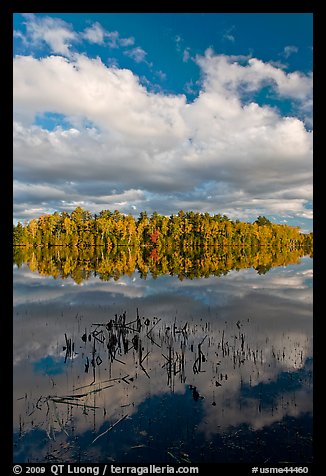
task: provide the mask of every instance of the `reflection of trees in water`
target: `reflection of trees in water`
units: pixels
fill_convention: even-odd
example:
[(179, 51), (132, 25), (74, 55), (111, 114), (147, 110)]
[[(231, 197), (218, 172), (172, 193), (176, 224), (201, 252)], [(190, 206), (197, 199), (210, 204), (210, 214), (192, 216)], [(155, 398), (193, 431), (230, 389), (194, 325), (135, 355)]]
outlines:
[(179, 280), (204, 277), (225, 275), (231, 270), (253, 267), (260, 274), (264, 274), (273, 267), (298, 263), (301, 257), (310, 252), (301, 247), (297, 248), (277, 248), (265, 246), (257, 247), (193, 247), (186, 250), (180, 248), (130, 247), (119, 246), (109, 251), (102, 247), (90, 247), (82, 249), (75, 247), (14, 247), (14, 263), (20, 266), (26, 262), (30, 269), (44, 275), (63, 278), (71, 277), (78, 284), (92, 276), (96, 276), (105, 281), (112, 279), (117, 280), (124, 275), (131, 275), (137, 270), (143, 280), (150, 274), (153, 278), (166, 274), (178, 276)]

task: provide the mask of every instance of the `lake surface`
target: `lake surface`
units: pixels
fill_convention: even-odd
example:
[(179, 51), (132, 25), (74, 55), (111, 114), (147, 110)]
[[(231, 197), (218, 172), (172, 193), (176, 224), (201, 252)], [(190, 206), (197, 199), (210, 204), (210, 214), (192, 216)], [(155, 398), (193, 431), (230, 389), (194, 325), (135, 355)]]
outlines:
[(191, 463), (270, 462), (312, 463), (312, 366), (313, 362), (312, 257), (302, 255), (292, 264), (272, 267), (268, 264), (227, 270), (213, 276), (208, 270), (204, 276), (187, 278), (187, 274), (144, 273), (132, 266), (126, 275), (121, 272), (103, 279), (102, 271), (89, 265), (92, 260), (83, 261), (84, 268), (75, 275), (55, 273), (53, 260), (47, 261), (47, 267), (34, 254), (29, 260), (17, 259), (14, 265), (14, 415), (14, 462), (95, 462), (183, 464)]

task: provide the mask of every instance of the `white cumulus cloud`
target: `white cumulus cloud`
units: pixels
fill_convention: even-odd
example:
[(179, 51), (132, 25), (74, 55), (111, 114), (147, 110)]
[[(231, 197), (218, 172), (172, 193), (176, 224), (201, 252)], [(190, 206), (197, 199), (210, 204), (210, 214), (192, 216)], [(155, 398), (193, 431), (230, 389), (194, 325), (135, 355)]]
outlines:
[[(167, 94), (148, 90), (131, 70), (106, 66), (100, 58), (91, 59), (82, 54), (75, 54), (73, 58), (51, 56), (38, 59), (31, 56), (14, 57), (14, 177), (20, 185), (16, 206), (23, 202), (28, 209), (28, 201), (44, 192), (44, 202), (55, 206), (56, 194), (62, 192), (64, 203), (76, 203), (84, 197), (90, 209), (96, 210), (114, 205), (124, 211), (147, 209), (169, 214), (181, 208), (226, 213), (235, 218), (243, 218), (256, 211), (260, 214), (278, 214), (284, 217), (311, 217), (312, 212), (306, 206), (312, 199), (312, 133), (307, 130), (302, 120), (293, 116), (284, 117), (275, 109), (248, 99), (248, 94), (257, 91), (267, 83), (276, 95), (303, 103), (311, 98), (312, 78), (299, 72), (286, 73), (281, 69), (255, 58), (230, 57), (208, 50), (205, 55), (196, 57), (196, 62), (201, 69), (202, 77), (199, 93), (192, 102), (188, 102), (185, 95)], [(48, 130), (35, 124), (35, 118), (50, 112), (62, 115), (68, 125)], [(73, 187), (66, 187), (69, 181), (76, 183)], [(20, 217), (25, 212), (19, 208)]]
[(31, 47), (38, 47), (44, 43), (48, 45), (54, 53), (62, 54), (68, 56), (70, 53), (70, 47), (74, 42), (78, 41), (78, 34), (75, 32), (70, 24), (58, 18), (54, 18), (46, 16), (44, 17), (39, 17), (31, 13), (23, 15), (25, 19), (26, 35), (19, 31), (15, 32), (15, 35), (20, 37), (25, 44)]
[(109, 46), (111, 48), (125, 47), (132, 46), (135, 41), (133, 37), (121, 38), (119, 32), (115, 31), (107, 31), (99, 22), (95, 22), (89, 27), (87, 27), (81, 35), (84, 39), (94, 44), (105, 45)]
[(123, 53), (127, 56), (131, 58), (137, 63), (143, 62), (146, 61), (146, 56), (147, 54), (145, 50), (138, 46), (139, 47), (132, 48), (131, 50), (127, 50)]

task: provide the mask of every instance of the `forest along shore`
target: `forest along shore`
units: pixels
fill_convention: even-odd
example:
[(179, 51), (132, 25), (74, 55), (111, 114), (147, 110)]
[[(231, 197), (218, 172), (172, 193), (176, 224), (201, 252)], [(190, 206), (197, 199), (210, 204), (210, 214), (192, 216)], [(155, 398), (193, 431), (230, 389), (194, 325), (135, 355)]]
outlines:
[(103, 246), (109, 250), (117, 246), (128, 246), (175, 247), (190, 248), (196, 246), (270, 246), (277, 249), (288, 247), (292, 249), (303, 247), (307, 250), (307, 254), (311, 254), (313, 245), (313, 233), (302, 233), (299, 227), (273, 223), (264, 216), (260, 216), (252, 223), (230, 220), (227, 215), (189, 212), (180, 211), (169, 216), (163, 216), (154, 211), (150, 217), (146, 212), (141, 212), (136, 220), (132, 215), (125, 215), (117, 211), (103, 210), (97, 215), (78, 207), (70, 213), (64, 212), (57, 212), (40, 216), (24, 223), (18, 222), (13, 228), (13, 246), (63, 246), (80, 247)]

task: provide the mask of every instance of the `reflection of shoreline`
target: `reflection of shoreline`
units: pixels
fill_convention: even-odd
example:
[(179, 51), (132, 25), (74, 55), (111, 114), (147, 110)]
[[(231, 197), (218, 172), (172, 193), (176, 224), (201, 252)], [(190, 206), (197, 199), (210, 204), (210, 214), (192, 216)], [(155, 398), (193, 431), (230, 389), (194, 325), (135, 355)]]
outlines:
[[(157, 280), (150, 277), (145, 281), (135, 274), (106, 283), (93, 276), (80, 287), (71, 280), (45, 278), (25, 265), (14, 270), (14, 424), (17, 453), (38, 435), (42, 435), (42, 446), (28, 452), (32, 459), (44, 459), (55, 447), (60, 455), (61, 447), (76, 439), (87, 456), (97, 452), (98, 461), (110, 451), (119, 448), (119, 437), (126, 429), (134, 435), (133, 443), (126, 437), (126, 447), (148, 444), (151, 428), (178, 424), (173, 435), (182, 439), (182, 425), (189, 425), (188, 447), (200, 452), (198, 444), (207, 444), (217, 438), (227, 442), (230, 435), (243, 435), (242, 440), (275, 431), (282, 427), (287, 435), (286, 422), (292, 422), (292, 431), (305, 420), (308, 433), (312, 412), (312, 266), (312, 260), (305, 258), (298, 265), (276, 268), (262, 276), (250, 269), (230, 273), (225, 279), (210, 278), (182, 281), (170, 275)], [(96, 341), (94, 356), (93, 324), (107, 324), (118, 313), (126, 311), (127, 323), (137, 318), (136, 308), (140, 309), (143, 366), (149, 376), (140, 368), (139, 355), (132, 346), (133, 332), (127, 333), (126, 354), (122, 337), (116, 356), (120, 361), (110, 361), (108, 347), (109, 333), (103, 342)], [(170, 344), (176, 371), (174, 386), (168, 385), (169, 353)], [(187, 324), (188, 339), (184, 348), (182, 332), (175, 332), (174, 341), (169, 338), (175, 324), (179, 331)], [(126, 415), (128, 415), (113, 431), (91, 444), (94, 439)], [(200, 343), (204, 358), (198, 373), (199, 363), (195, 364)], [(184, 373), (178, 372), (182, 350), (184, 354)], [(161, 348), (145, 335), (160, 318), (150, 335)], [(91, 360), (95, 358), (96, 381), (90, 386), (94, 378)], [(151, 444), (161, 445), (160, 433)], [(304, 428), (298, 437), (304, 443)], [(304, 450), (309, 454), (309, 439)], [(117, 379), (114, 384), (105, 380)], [(87, 394), (89, 390), (97, 390), (102, 390)], [(70, 399), (84, 393), (88, 395)], [(74, 451), (71, 446), (67, 455)]]
[(179, 248), (133, 247), (117, 247), (110, 251), (102, 247), (92, 247), (81, 249), (74, 247), (55, 246), (51, 247), (14, 247), (14, 263), (19, 267), (26, 263), (30, 269), (44, 276), (50, 276), (63, 279), (70, 277), (78, 284), (95, 276), (104, 281), (120, 279), (124, 275), (130, 276), (137, 270), (140, 278), (145, 279), (149, 275), (155, 278), (164, 275), (178, 276), (179, 280), (213, 276), (220, 276), (228, 274), (232, 270), (238, 270), (248, 268), (254, 268), (258, 274), (264, 274), (274, 267), (300, 263), (301, 258), (307, 255), (307, 251), (303, 247), (293, 248), (274, 248), (266, 246), (254, 247), (195, 247), (184, 250)]

